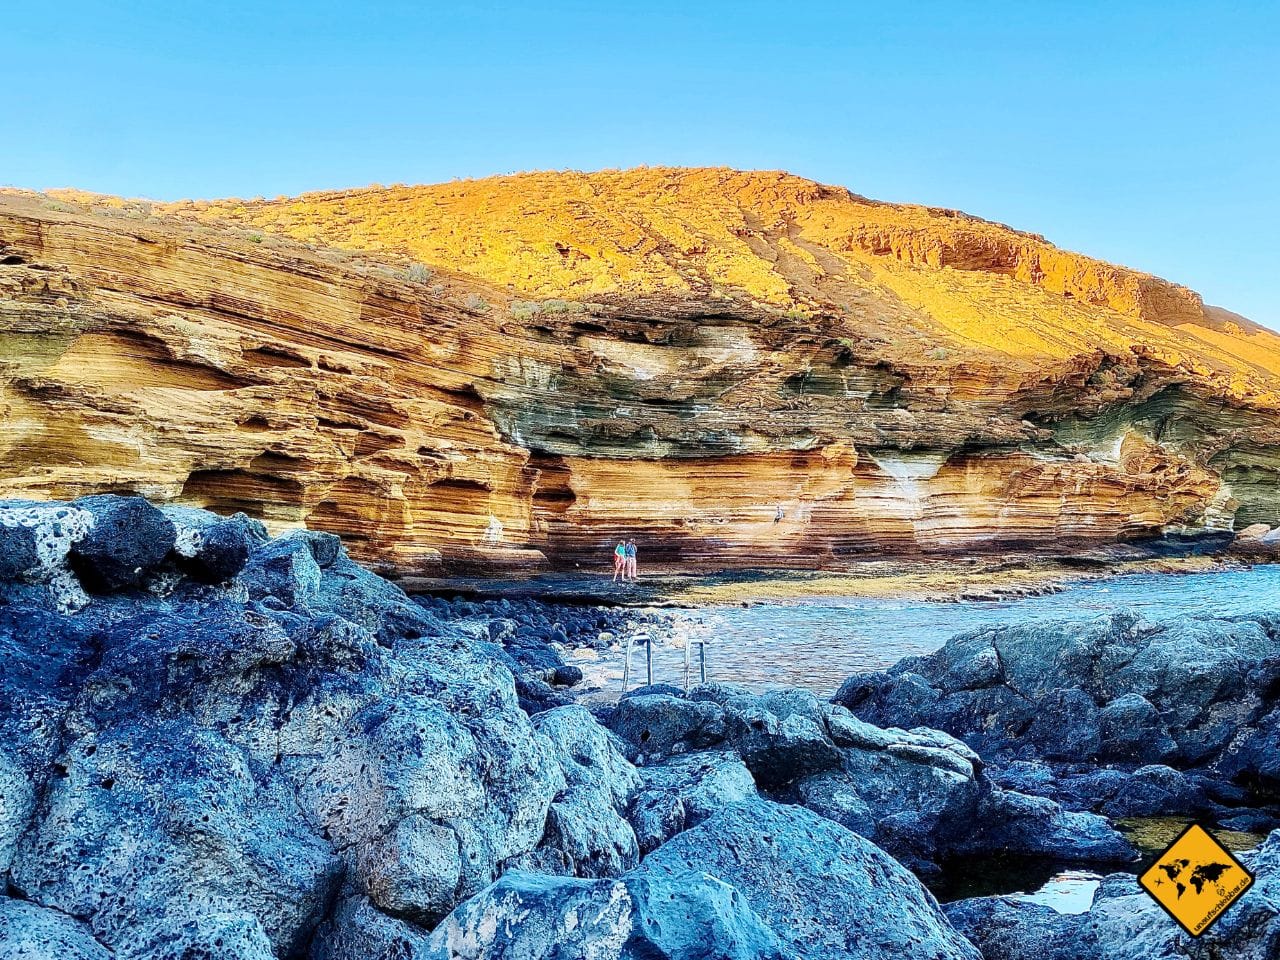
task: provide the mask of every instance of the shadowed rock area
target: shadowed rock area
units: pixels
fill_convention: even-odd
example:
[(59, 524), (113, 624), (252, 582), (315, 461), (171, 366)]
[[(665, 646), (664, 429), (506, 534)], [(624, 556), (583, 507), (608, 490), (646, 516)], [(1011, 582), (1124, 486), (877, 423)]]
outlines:
[(878, 724), (926, 723), (963, 740), (992, 764), (991, 777), (1013, 788), (1052, 797), (1075, 809), (1092, 809), (1117, 817), (1178, 813), (1206, 815), (1227, 826), (1253, 830), (1275, 828), (1280, 795), (1280, 616), (1261, 613), (1234, 618), (1190, 617), (1150, 624), (1126, 613), (1086, 623), (1039, 624), (984, 630), (955, 637), (933, 655), (906, 659), (884, 672), (849, 677), (834, 699), (865, 720)]
[(1181, 931), (1152, 899), (1136, 890), (1132, 877), (1118, 874), (1104, 880), (1088, 913), (1065, 916), (1045, 906), (998, 897), (955, 902), (946, 906), (946, 912), (957, 928), (979, 947), (985, 960), (1153, 960), (1238, 958), (1242, 960), (1270, 960), (1280, 954), (1280, 833), (1274, 833), (1255, 851), (1242, 855), (1241, 860), (1257, 878), (1254, 885), (1199, 938), (1193, 939)]
[[(297, 529), (272, 539), (255, 519), (156, 505), (137, 497), (95, 496), (69, 502), (0, 502), (0, 778), (0, 960), (390, 960), (394, 958), (834, 958), (968, 960), (999, 956), (1001, 930), (1024, 927), (1038, 936), (1072, 937), (1070, 923), (997, 898), (949, 906), (954, 925), (923, 884), (955, 857), (1022, 856), (1082, 863), (1127, 862), (1134, 851), (1105, 818), (1000, 785), (979, 753), (950, 734), (923, 726), (876, 726), (798, 689), (755, 694), (727, 685), (640, 689), (594, 715), (580, 704), (545, 704), (527, 691), (551, 689), (543, 662), (523, 662), (478, 626), (475, 605), (448, 619), (352, 561), (333, 535)], [(1270, 894), (1254, 900), (1232, 943), (1268, 943), (1276, 909)], [(1148, 940), (1172, 951), (1181, 941), (1153, 928)], [(1254, 855), (1264, 867), (1275, 839)]]
[[(66, 504), (9, 501), (0, 506), (0, 554), (12, 574), (0, 586), (0, 861), (9, 897), (0, 900), (0, 956), (6, 958), (368, 958), (398, 956), (562, 956), (571, 943), (592, 956), (895, 956), (908, 945), (936, 958), (977, 958), (917, 879), (878, 848), (832, 820), (757, 796), (752, 776), (741, 764), (719, 794), (692, 768), (663, 782), (689, 799), (669, 828), (636, 836), (651, 789), (622, 741), (580, 706), (522, 710), (509, 658), (496, 643), (457, 630), (348, 558), (337, 537), (299, 530), (270, 540), (256, 521), (181, 509), (160, 510), (141, 498), (98, 496)], [(779, 898), (777, 872), (785, 868), (795, 889)], [(845, 910), (865, 900), (866, 917), (850, 921)]]

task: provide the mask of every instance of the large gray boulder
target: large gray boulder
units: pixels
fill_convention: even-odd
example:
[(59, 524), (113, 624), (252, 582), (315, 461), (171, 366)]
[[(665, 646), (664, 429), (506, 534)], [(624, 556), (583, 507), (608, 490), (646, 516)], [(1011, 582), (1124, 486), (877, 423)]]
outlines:
[(291, 790), (278, 774), (255, 773), (246, 755), (215, 734), (182, 721), (159, 721), (144, 717), (81, 736), (64, 756), (65, 774), (54, 783), (42, 807), (38, 825), (19, 840), (10, 882), (27, 898), (71, 916), (86, 918), (97, 939), (115, 949), (162, 942), (211, 912), (256, 920), (277, 953), (294, 954), (323, 914), (343, 868), (332, 847), (299, 819)]
[(638, 867), (614, 880), (585, 881), (512, 873), (454, 912), (431, 936), (432, 956), (472, 960), (503, 957), (682, 958), (861, 958), (980, 959), (976, 950), (950, 928), (933, 898), (910, 873), (868, 841), (804, 809), (755, 800), (731, 806), (659, 848)]
[(536, 849), (520, 861), (522, 865), (547, 872), (582, 877), (613, 877), (635, 865), (641, 852), (634, 830), (624, 815), (642, 781), (635, 767), (627, 760), (617, 739), (582, 706), (564, 706), (537, 714), (532, 720), (535, 730), (547, 741), (563, 775), (565, 787), (551, 803), (542, 840)]
[[(1127, 772), (1155, 764), (1201, 773), (1214, 790), (1201, 794), (1198, 808), (1161, 810), (1166, 814), (1196, 812), (1226, 816), (1223, 806), (1248, 801), (1265, 805), (1280, 799), (1280, 765), (1274, 761), (1279, 729), (1273, 692), (1280, 680), (1280, 618), (1267, 614), (1226, 618), (1186, 617), (1151, 624), (1125, 613), (1093, 621), (990, 628), (955, 637), (933, 655), (906, 659), (885, 672), (849, 677), (834, 699), (864, 720), (883, 726), (927, 724), (964, 740), (987, 760), (1003, 768), (1025, 761), (1051, 764), (1055, 774), (1078, 771), (1080, 765), (1105, 763)], [(1107, 797), (1085, 798), (1077, 788), (1072, 800), (1099, 810)]]
[(91, 931), (82, 923), (64, 914), (29, 902), (0, 897), (0, 960), (111, 960), (111, 953), (94, 939)]
[[(639, 779), (610, 734), (578, 707), (533, 723), (519, 705), (514, 678), (500, 649), (449, 627), (390, 583), (349, 561), (336, 538), (301, 531), (264, 544), (255, 523), (182, 510), (166, 515), (135, 499), (104, 498), (73, 507), (20, 508), (22, 528), (40, 533), (39, 563), (5, 582), (0, 614), (0, 873), (11, 892), (40, 910), (82, 919), (79, 929), (117, 959), (302, 956), (323, 924), (335, 944), (353, 940), (333, 925), (341, 915), (409, 942), (525, 856), (584, 875), (618, 873), (635, 866), (639, 847), (624, 815)], [(129, 537), (114, 547), (81, 535), (84, 527), (115, 517), (163, 527), (147, 557)], [(49, 569), (75, 579), (66, 557), (93, 579), (94, 590), (73, 615), (46, 592)]]
[(505, 874), (493, 887), (458, 909), (433, 935), (427, 956), (437, 960), (487, 960), (515, 956), (529, 959), (578, 957), (605, 960), (650, 957), (690, 960), (712, 957), (741, 960), (781, 960), (789, 956), (779, 939), (729, 885), (697, 871), (686, 870), (669, 884), (657, 885), (641, 880), (588, 881), (515, 871)]

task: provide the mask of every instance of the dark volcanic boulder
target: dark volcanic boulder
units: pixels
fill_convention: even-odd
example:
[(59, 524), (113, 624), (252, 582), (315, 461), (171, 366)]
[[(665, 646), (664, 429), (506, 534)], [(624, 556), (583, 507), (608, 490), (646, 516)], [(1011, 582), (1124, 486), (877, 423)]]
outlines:
[(642, 856), (648, 854), (685, 828), (688, 818), (683, 802), (678, 794), (660, 790), (643, 790), (633, 798), (628, 814), (628, 820), (636, 837), (639, 851)]
[[(1132, 846), (1102, 818), (1088, 813), (1066, 811), (1050, 799), (1001, 790), (994, 790), (984, 794), (978, 806), (969, 844), (974, 853), (998, 852), (1016, 856), (1101, 863), (1122, 863), (1136, 858)], [(955, 847), (962, 852), (966, 844), (962, 839)]]
[(955, 927), (980, 949), (985, 960), (1198, 960), (1271, 960), (1280, 955), (1280, 832), (1276, 832), (1256, 851), (1240, 855), (1241, 860), (1256, 876), (1255, 883), (1208, 931), (1193, 940), (1149, 897), (1138, 889), (1133, 875), (1117, 874), (1103, 881), (1090, 910), (1081, 914), (1064, 915), (1042, 905), (1004, 896), (952, 902), (943, 908)]
[[(1085, 935), (1083, 922), (1077, 916), (1065, 916), (1049, 906), (1008, 897), (990, 897), (944, 904), (943, 909), (956, 928), (982, 951), (984, 960), (1099, 960), (1097, 938)], [(1145, 954), (1116, 954), (1116, 960), (1127, 955), (1134, 960), (1157, 960)]]
[(834, 699), (863, 719), (884, 726), (924, 723), (961, 738), (989, 761), (1005, 767), (1021, 761), (1046, 762), (1059, 768), (1043, 784), (1051, 790), (1064, 774), (1074, 776), (1081, 765), (1108, 763), (1126, 774), (1155, 763), (1201, 774), (1208, 782), (1217, 781), (1215, 802), (1280, 802), (1274, 691), (1280, 688), (1280, 621), (1271, 614), (1226, 618), (1188, 617), (1151, 624), (1125, 614), (1086, 623), (1040, 624), (984, 630), (955, 637), (933, 655), (906, 659), (883, 673), (850, 677)]
[[(39, 560), (37, 546), (36, 531), (33, 526), (18, 523), (15, 518), (12, 522), (0, 522), (0, 581), (12, 581), (38, 566)], [(4, 506), (5, 501), (0, 501), (0, 508)]]
[(263, 525), (241, 513), (230, 517), (223, 517), (208, 511), (184, 507), (169, 506), (160, 509), (174, 524), (177, 532), (174, 553), (179, 568), (188, 576), (205, 583), (220, 583), (231, 579), (242, 571), (255, 549), (269, 539)]
[[(30, 956), (114, 956), (117, 960), (301, 958), (321, 945), (385, 942), (396, 951), (523, 858), (563, 871), (605, 876), (634, 867), (639, 847), (625, 815), (639, 780), (611, 735), (580, 707), (550, 713), (536, 727), (518, 705), (515, 682), (501, 649), (451, 627), (389, 583), (350, 561), (333, 538), (300, 532), (263, 544), (255, 523), (175, 510), (176, 522), (136, 499), (95, 498), (85, 506), (49, 505), (0, 513), (37, 531), (37, 563), (0, 592), (0, 874), (11, 896), (0, 913), (8, 944), (47, 943), (50, 952)], [(90, 519), (136, 517), (144, 527), (163, 520), (159, 548), (144, 557), (138, 543), (98, 544), (81, 536)], [(79, 587), (63, 560), (77, 543), (88, 546), (72, 560), (95, 581), (95, 593), (78, 604), (61, 604), (51, 588), (58, 576)], [(227, 580), (243, 545), (251, 552), (239, 573)]]
[(1161, 762), (1175, 756), (1178, 748), (1159, 712), (1149, 700), (1137, 693), (1127, 693), (1111, 701), (1098, 712), (1098, 756), (1104, 761), (1137, 762)]
[(62, 913), (24, 901), (0, 897), (0, 960), (111, 960), (111, 954), (93, 938), (91, 931), (83, 924)]
[[(204, 711), (209, 703), (228, 696), (240, 677), (253, 677), (255, 671), (290, 663), (299, 653), (296, 643), (283, 626), (266, 614), (225, 598), (207, 602), (189, 602), (175, 607), (146, 610), (105, 626), (95, 635), (100, 651), (98, 667), (83, 679), (76, 705), (77, 723), (87, 728), (104, 728), (119, 720), (160, 714), (181, 715)], [(252, 683), (242, 684), (239, 695), (251, 695)]]
[(285, 536), (271, 541), (255, 552), (244, 572), (244, 580), (251, 598), (257, 600), (270, 597), (287, 606), (310, 603), (320, 591), (322, 573), (313, 552), (306, 540), (296, 536)]
[(740, 725), (734, 738), (735, 745), (744, 762), (761, 787), (768, 789), (784, 786), (798, 779), (841, 766), (842, 754), (819, 724), (807, 717), (791, 714), (780, 719), (765, 709), (740, 716)]
[(1078, 688), (1054, 689), (1039, 698), (1034, 715), (1021, 736), (1021, 740), (1033, 750), (1037, 756), (1066, 761), (1085, 761), (1094, 759), (1098, 756), (1101, 738), (1099, 723), (1099, 711), (1092, 697)]
[(177, 533), (175, 526), (161, 511), (142, 498), (102, 495), (82, 498), (74, 502), (74, 506), (89, 513), (93, 519), (92, 527), (71, 547), (71, 563), (85, 585), (92, 589), (108, 591), (141, 585), (145, 577), (165, 560), (175, 545)]
[[(1270, 796), (1280, 797), (1280, 705), (1274, 705), (1254, 723), (1240, 730), (1217, 759), (1214, 767), (1223, 774)], [(1275, 703), (1274, 695), (1270, 702)]]
[(477, 958), (641, 957), (698, 958), (895, 958), (979, 960), (976, 950), (948, 926), (934, 900), (911, 874), (866, 840), (807, 810), (756, 800), (732, 806), (654, 851), (639, 867), (612, 881), (551, 880), (536, 875), (510, 874), (453, 913), (431, 936), (432, 956)]
[(723, 741), (725, 736), (724, 711), (719, 705), (709, 701), (697, 701), (666, 693), (623, 697), (611, 715), (609, 726), (624, 744), (629, 758), (638, 762), (658, 760), (676, 753), (712, 746)]
[(642, 853), (646, 854), (686, 828), (695, 826), (726, 807), (757, 796), (755, 779), (735, 750), (707, 750), (672, 757), (662, 762), (640, 768), (644, 789), (633, 798), (628, 817), (635, 831)]

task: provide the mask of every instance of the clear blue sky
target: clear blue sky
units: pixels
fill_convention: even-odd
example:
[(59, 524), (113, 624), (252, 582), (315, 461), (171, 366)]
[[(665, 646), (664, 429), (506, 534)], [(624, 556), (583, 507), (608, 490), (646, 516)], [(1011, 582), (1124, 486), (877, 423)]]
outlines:
[(1280, 5), (1274, 2), (934, 3), (568, 2), (518, 5), (239, 0), (208, 2), (53, 2), (8, 4), (0, 18), (0, 183), (32, 188), (63, 186), (157, 198), (269, 195), (374, 183), (427, 182), (532, 169), (621, 167), (645, 163), (783, 168), (878, 198), (952, 206), (1044, 234), (1055, 243), (1186, 282), (1213, 301), (1280, 328), (1277, 233), (1280, 222)]

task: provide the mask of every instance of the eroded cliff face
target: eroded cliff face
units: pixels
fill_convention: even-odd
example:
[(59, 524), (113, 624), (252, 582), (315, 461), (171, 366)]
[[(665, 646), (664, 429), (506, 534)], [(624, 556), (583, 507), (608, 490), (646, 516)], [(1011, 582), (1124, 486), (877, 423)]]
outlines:
[(786, 175), (703, 171), (635, 171), (603, 175), (536, 175), (425, 188), (359, 191), (286, 201), (176, 205), (149, 213), (111, 198), (0, 196), (0, 495), (63, 497), (120, 489), (339, 532), (358, 556), (412, 573), (440, 568), (587, 564), (606, 558), (613, 537), (635, 534), (648, 557), (687, 565), (820, 564), (848, 555), (1064, 547), (1145, 536), (1167, 527), (1280, 521), (1280, 338), (1165, 281), (1057, 250), (1040, 239), (949, 211), (878, 204)]

